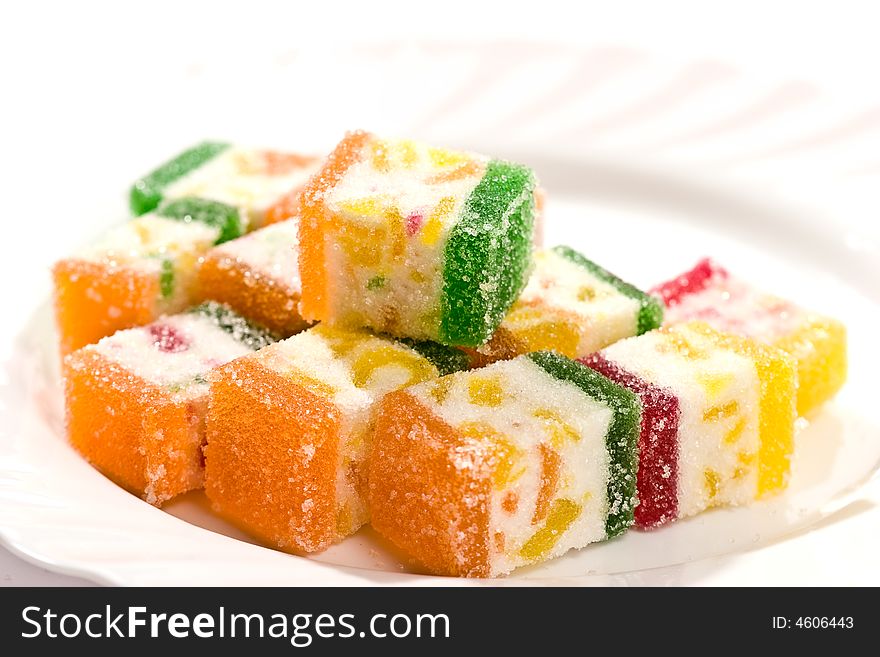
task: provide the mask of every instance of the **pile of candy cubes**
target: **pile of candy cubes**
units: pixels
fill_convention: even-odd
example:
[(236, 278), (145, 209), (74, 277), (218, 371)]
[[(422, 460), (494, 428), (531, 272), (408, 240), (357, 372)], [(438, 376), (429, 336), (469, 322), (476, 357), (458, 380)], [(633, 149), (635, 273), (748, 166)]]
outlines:
[(136, 181), (129, 192), (132, 218), (53, 268), (55, 307), (63, 364), (68, 440), (97, 470), (156, 507), (187, 491), (203, 489), (218, 514), (271, 546), (299, 554), (319, 552), (368, 524), (428, 571), (443, 575), (492, 578), (619, 535), (631, 528), (653, 529), (718, 506), (747, 505), (787, 488), (798, 417), (812, 414), (838, 391), (847, 377), (845, 326), (753, 288), (710, 261), (644, 292), (568, 245), (545, 249), (536, 240), (544, 195), (531, 168), (504, 160), (356, 131), (348, 134), (326, 158), (207, 142), (194, 146)]

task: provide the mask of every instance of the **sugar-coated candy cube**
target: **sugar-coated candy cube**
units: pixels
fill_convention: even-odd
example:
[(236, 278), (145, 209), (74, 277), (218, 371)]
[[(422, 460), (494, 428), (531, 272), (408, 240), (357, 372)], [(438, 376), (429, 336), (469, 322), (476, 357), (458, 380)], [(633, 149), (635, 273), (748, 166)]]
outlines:
[(799, 414), (805, 415), (835, 395), (844, 384), (847, 374), (847, 343), (845, 326), (837, 320), (807, 311), (788, 301), (758, 290), (730, 274), (712, 260), (704, 259), (691, 270), (655, 288), (653, 292), (662, 298), (667, 306), (666, 323), (700, 320), (720, 330), (746, 336), (782, 349), (796, 358), (798, 373), (797, 407)]
[(202, 486), (204, 474), (203, 465), (204, 422), (209, 389), (206, 377), (213, 368), (268, 344), (273, 339), (265, 331), (247, 322), (223, 305), (208, 303), (185, 313), (161, 318), (150, 325), (121, 331), (68, 355), (64, 363), (67, 432), (72, 445), (89, 461), (110, 478), (152, 504), (159, 505), (179, 494)]
[(370, 334), (319, 325), (249, 356), (232, 361), (213, 374), (207, 426), (206, 491), (218, 512), (268, 543), (292, 551), (316, 552), (356, 531), (370, 518), (366, 496), (367, 458), (374, 422), (374, 404), (384, 393), (447, 373), (461, 361), (461, 354), (452, 348), (414, 343), (410, 346)]
[(381, 402), (370, 460), (370, 497), (373, 527), (436, 574), (478, 577), (503, 575), (518, 567), (539, 562), (621, 533), (632, 524), (636, 497), (637, 444), (641, 411), (636, 395), (586, 367), (552, 352), (537, 352), (468, 372), (458, 373), (388, 394)]
[(476, 366), (534, 351), (550, 350), (572, 358), (583, 357), (620, 339), (640, 334), (660, 326), (663, 315), (663, 305), (655, 298), (643, 292), (597, 265), (569, 247), (559, 246), (552, 249), (539, 250), (534, 253), (535, 266), (525, 289), (489, 342), (470, 351)]
[(95, 243), (76, 254), (55, 264), (53, 271), (55, 312), (63, 355), (119, 330), (148, 323), (163, 314), (175, 313), (191, 305), (194, 279), (200, 258), (214, 245), (241, 235), (244, 227), (237, 208), (218, 202), (200, 199), (182, 198), (163, 204), (154, 212), (129, 221), (111, 230)]
[(196, 296), (202, 299), (210, 299), (227, 304), (242, 315), (284, 337), (295, 334), (309, 325), (299, 315), (300, 282), (298, 266), (298, 220), (293, 218), (258, 230), (238, 239), (227, 242), (208, 251), (198, 270)]
[(463, 152), (445, 150), (410, 141), (386, 141), (364, 132), (353, 132), (344, 138), (303, 193), (300, 230), (302, 292), (301, 311), (304, 318), (349, 327), (366, 327), (389, 334), (456, 345), (477, 346), (489, 338), (525, 285), (529, 268), (535, 206), (533, 172), (524, 166)]
[(196, 197), (218, 201), (240, 209), (248, 230), (288, 218), (297, 212), (300, 191), (321, 163), (318, 158), (292, 153), (248, 148), (215, 142), (204, 142), (184, 151), (134, 183), (130, 192), (130, 206), (135, 215), (144, 214), (159, 206), (163, 200), (187, 197)]
[(796, 377), (794, 360), (781, 350), (738, 336), (718, 332), (704, 323), (694, 322), (675, 325), (618, 342), (582, 361), (640, 396), (643, 409), (639, 451), (637, 526), (649, 529), (715, 506), (744, 504), (782, 490), (787, 484), (794, 434)]

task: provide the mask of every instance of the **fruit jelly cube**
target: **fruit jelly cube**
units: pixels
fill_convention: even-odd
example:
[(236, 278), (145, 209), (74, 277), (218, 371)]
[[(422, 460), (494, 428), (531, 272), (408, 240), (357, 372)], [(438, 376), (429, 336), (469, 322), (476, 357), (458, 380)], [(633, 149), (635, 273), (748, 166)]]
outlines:
[(227, 242), (208, 251), (198, 271), (196, 296), (201, 299), (211, 299), (227, 304), (242, 315), (284, 337), (290, 336), (306, 328), (308, 324), (299, 315), (297, 306), (300, 298), (300, 286), (298, 264), (298, 220), (294, 218), (258, 230), (238, 239)]
[(583, 362), (616, 383), (627, 388), (639, 396), (642, 407), (640, 435), (638, 448), (640, 461), (637, 477), (639, 503), (635, 510), (635, 525), (641, 528), (649, 528), (661, 525), (678, 517), (677, 491), (678, 473), (678, 462), (679, 400), (671, 391), (655, 385), (625, 370), (599, 353), (594, 353), (585, 358)]
[(795, 377), (794, 361), (784, 351), (741, 337), (719, 332), (700, 322), (675, 325), (621, 341), (583, 360), (586, 364), (638, 394), (644, 408), (640, 438), (639, 495), (636, 524), (647, 529), (715, 506), (743, 504), (783, 489), (787, 482), (790, 456), (793, 448)]
[(191, 305), (194, 279), (199, 260), (215, 243), (241, 235), (237, 209), (216, 202), (193, 199), (180, 199), (160, 207), (156, 212), (139, 217), (114, 228), (94, 244), (55, 264), (53, 271), (55, 311), (63, 355), (119, 330), (148, 323), (163, 314), (175, 313)]
[(534, 254), (535, 267), (525, 289), (489, 342), (471, 351), (476, 366), (539, 350), (555, 351), (570, 358), (583, 357), (620, 339), (640, 334), (660, 326), (664, 310), (659, 301), (618, 278), (569, 247), (559, 246), (553, 249), (539, 250)]
[(437, 341), (449, 345), (479, 346), (489, 338), (525, 285), (529, 267), (535, 207), (533, 172), (524, 166), (472, 154), (436, 148), (409, 141), (385, 141), (365, 132), (353, 132), (345, 137), (303, 193), (300, 228), (302, 292), (301, 311), (305, 318), (345, 326), (366, 327), (392, 335)]
[(186, 313), (165, 317), (147, 326), (122, 331), (68, 355), (64, 363), (67, 432), (72, 445), (96, 467), (113, 480), (152, 504), (159, 505), (176, 495), (202, 486), (204, 426), (208, 391), (207, 374), (215, 367), (267, 344), (272, 337), (219, 304), (206, 304)]
[(268, 543), (287, 550), (316, 552), (356, 531), (370, 518), (366, 495), (367, 459), (374, 421), (374, 405), (383, 394), (400, 387), (436, 377), (448, 368), (448, 362), (430, 360), (416, 349), (387, 338), (319, 325), (252, 355), (234, 361), (219, 369), (212, 378), (207, 426), (206, 491), (218, 512)]
[(289, 218), (296, 210), (301, 189), (320, 164), (318, 158), (292, 153), (248, 148), (213, 142), (204, 142), (182, 153), (137, 181), (131, 189), (130, 197), (132, 213), (139, 215), (157, 208), (163, 200), (187, 197), (196, 197), (218, 201), (240, 209), (249, 229)]
[(485, 577), (505, 574), (520, 566), (536, 563), (621, 533), (633, 523), (640, 410), (637, 396), (588, 368), (555, 353), (539, 352), (467, 372), (454, 374), (389, 394), (381, 402), (370, 460), (370, 497), (373, 527), (436, 574)]
[(140, 215), (148, 212), (158, 207), (164, 197), (164, 190), (171, 184), (204, 166), (208, 162), (224, 151), (229, 150), (229, 144), (217, 142), (203, 142), (184, 151), (143, 177), (137, 180), (130, 190), (130, 204), (133, 214)]
[(720, 330), (749, 337), (784, 350), (796, 359), (798, 372), (797, 410), (800, 415), (807, 415), (838, 392), (847, 377), (847, 342), (845, 326), (837, 320), (807, 311), (786, 300), (765, 293), (732, 276), (724, 269), (709, 259), (703, 259), (692, 270), (652, 290), (667, 303), (666, 322), (671, 323), (693, 320), (703, 321)]

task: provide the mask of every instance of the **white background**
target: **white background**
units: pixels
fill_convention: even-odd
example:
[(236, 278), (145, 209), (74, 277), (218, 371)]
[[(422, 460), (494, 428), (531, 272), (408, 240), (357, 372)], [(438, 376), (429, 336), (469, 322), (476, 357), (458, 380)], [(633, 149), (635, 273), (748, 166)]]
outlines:
[[(27, 315), (43, 297), (21, 282), (21, 276), (39, 276), (56, 259), (85, 239), (70, 210), (83, 195), (81, 170), (95, 171), (94, 183), (118, 198), (133, 177), (168, 154), (160, 148), (142, 153), (142, 169), (115, 168), (113, 158), (138, 131), (178, 130), (183, 142), (204, 137), (205, 109), (231, 95), (249, 94), (256, 108), (272, 103), (272, 94), (301, 93), (303, 103), (321, 102), (305, 90), (232, 88), (217, 80), (213, 99), (186, 99), (186, 81), (209, 66), (227, 65), (236, 71), (293, 51), (315, 57), (351, 43), (410, 43), (550, 42), (578, 48), (608, 46), (636, 47), (663, 54), (717, 59), (768, 75), (809, 80), (832, 92), (880, 101), (876, 68), (880, 55), (876, 3), (872, 2), (570, 2), (391, 2), (321, 3), (241, 2), (106, 2), (26, 3), (0, 9), (0, 171), (6, 239), (0, 240), (4, 304), (7, 309), (0, 334), (4, 359), (18, 318)], [(82, 580), (46, 573), (0, 549), (0, 584), (74, 584)], [(382, 105), (383, 99), (365, 92), (352, 101), (366, 109)], [(292, 134), (309, 139), (308, 126), (296, 126), (292, 116)], [(48, 291), (48, 279), (35, 288)]]

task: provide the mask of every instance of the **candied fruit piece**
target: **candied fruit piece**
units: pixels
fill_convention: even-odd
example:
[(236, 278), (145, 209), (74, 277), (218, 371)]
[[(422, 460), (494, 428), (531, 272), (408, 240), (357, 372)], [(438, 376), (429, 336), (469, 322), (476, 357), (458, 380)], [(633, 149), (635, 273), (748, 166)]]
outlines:
[[(621, 533), (633, 522), (640, 408), (637, 396), (588, 368), (553, 353), (538, 353), (486, 366), (483, 370), (456, 373), (391, 393), (380, 404), (371, 454), (369, 485), (373, 527), (435, 573), (464, 576), (494, 576)], [(503, 382), (503, 396), (485, 392), (495, 386), (487, 381)]]
[(571, 500), (565, 499), (557, 499), (553, 503), (543, 527), (534, 534), (520, 549), (520, 554), (525, 558), (531, 561), (537, 561), (543, 558), (554, 546), (562, 535), (581, 514), (581, 506)]
[(387, 392), (425, 381), (432, 384), (449, 362), (432, 360), (431, 354), (445, 352), (422, 345), (422, 351), (385, 337), (320, 325), (221, 367), (212, 377), (210, 406), (207, 421), (206, 493), (220, 514), (268, 543), (291, 551), (316, 552), (358, 530), (370, 518), (367, 496), (367, 457), (370, 449), (376, 406)]
[(303, 290), (300, 311), (305, 318), (353, 328), (366, 328), (400, 337), (434, 341), (450, 345), (480, 345), (488, 339), (523, 287), (529, 266), (534, 214), (534, 176), (528, 168), (471, 154), (434, 149), (418, 143), (381, 140), (367, 133), (354, 132), (342, 140), (303, 195), (300, 235)]
[(807, 415), (834, 396), (845, 382), (847, 373), (846, 329), (839, 321), (810, 313), (783, 299), (764, 293), (733, 276), (713, 261), (704, 258), (692, 270), (654, 288), (653, 292), (665, 301), (668, 307), (666, 314), (667, 323), (672, 324), (696, 320), (705, 322), (718, 330), (747, 337), (780, 348), (795, 358), (798, 371), (797, 411), (801, 415)]
[(553, 351), (572, 358), (583, 357), (620, 339), (643, 333), (659, 326), (662, 319), (662, 307), (659, 301), (635, 288), (568, 247), (560, 246), (553, 249), (541, 249), (534, 253), (535, 267), (524, 290), (488, 343), (468, 351), (476, 366), (534, 351)]
[(202, 486), (204, 474), (202, 447), (204, 443), (204, 421), (208, 399), (207, 377), (214, 368), (271, 341), (271, 336), (248, 324), (229, 310), (213, 304), (187, 313), (164, 317), (154, 324), (121, 331), (68, 355), (64, 362), (66, 421), (69, 441), (87, 460), (113, 480), (152, 504), (159, 505), (177, 495)]
[[(583, 362), (639, 395), (643, 406), (640, 446), (640, 464), (637, 478), (639, 501), (635, 516), (637, 526), (649, 529), (715, 506), (746, 504), (786, 486), (794, 429), (795, 368), (792, 359), (782, 351), (744, 338), (719, 332), (703, 324), (692, 322), (654, 331), (616, 343), (586, 358)], [(742, 453), (757, 453), (757, 470), (741, 460)]]
[(130, 200), (132, 212), (137, 215), (156, 210), (164, 203), (187, 197), (219, 202), (238, 209), (243, 227), (250, 229), (291, 218), (296, 214), (303, 185), (317, 169), (320, 160), (315, 157), (277, 151), (245, 148), (223, 143), (205, 142), (182, 153), (139, 180), (131, 187)]

